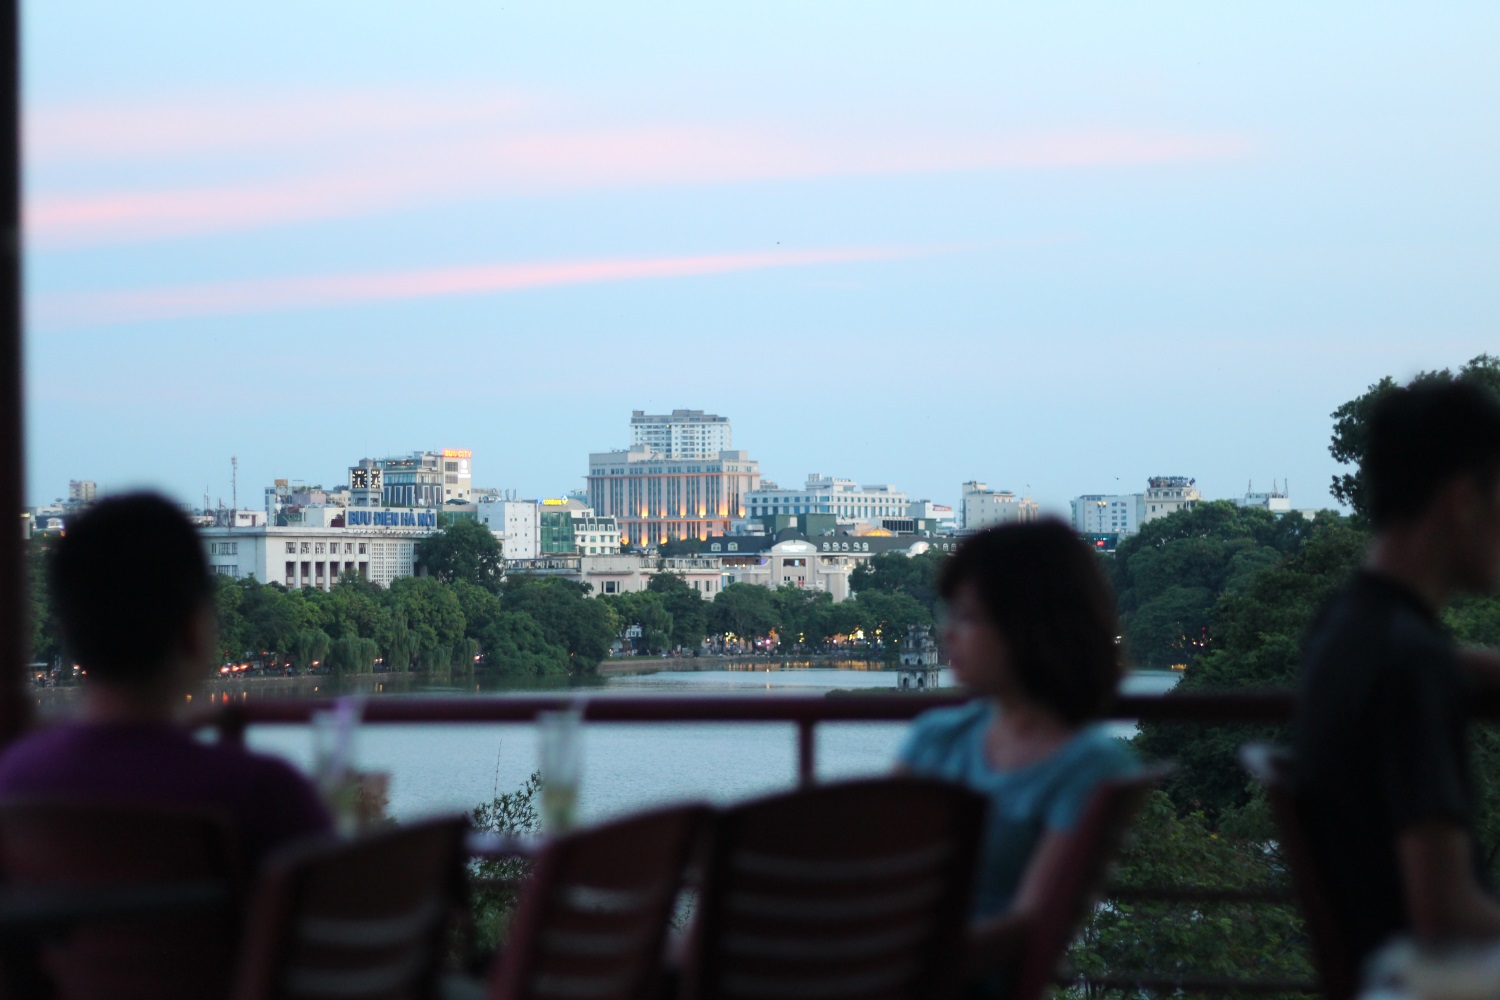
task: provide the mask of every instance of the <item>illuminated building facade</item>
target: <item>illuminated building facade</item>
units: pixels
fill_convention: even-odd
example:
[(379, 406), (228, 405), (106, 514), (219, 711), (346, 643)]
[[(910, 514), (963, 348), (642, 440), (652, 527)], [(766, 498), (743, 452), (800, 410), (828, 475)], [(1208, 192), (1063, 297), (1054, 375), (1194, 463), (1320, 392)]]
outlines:
[(744, 451), (722, 450), (704, 457), (669, 457), (643, 444), (624, 451), (591, 454), (588, 481), (589, 504), (598, 516), (614, 518), (620, 530), (619, 544), (650, 547), (675, 539), (703, 539), (712, 535), (728, 533), (733, 520), (747, 516), (747, 495), (760, 486), (759, 464)]

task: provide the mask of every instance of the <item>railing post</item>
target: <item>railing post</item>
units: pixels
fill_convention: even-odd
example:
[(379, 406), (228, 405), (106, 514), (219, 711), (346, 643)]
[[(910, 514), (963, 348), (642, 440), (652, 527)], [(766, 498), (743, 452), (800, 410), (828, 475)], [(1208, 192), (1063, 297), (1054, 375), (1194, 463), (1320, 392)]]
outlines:
[(27, 728), (32, 713), (25, 675), (30, 636), (30, 610), (27, 595), (28, 570), (26, 547), (17, 521), (25, 504), (24, 464), (21, 271), (22, 259), (21, 200), (20, 183), (19, 0), (0, 0), (0, 59), (3, 63), (0, 103), (0, 236), (0, 365), (0, 622), (5, 624), (0, 630), (0, 745), (12, 739)]
[(802, 718), (797, 721), (798, 733), (798, 784), (805, 787), (815, 783), (816, 763), (815, 725), (817, 720), (809, 718)]
[(240, 705), (228, 705), (221, 710), (215, 723), (220, 743), (243, 748), (248, 721), (245, 712)]

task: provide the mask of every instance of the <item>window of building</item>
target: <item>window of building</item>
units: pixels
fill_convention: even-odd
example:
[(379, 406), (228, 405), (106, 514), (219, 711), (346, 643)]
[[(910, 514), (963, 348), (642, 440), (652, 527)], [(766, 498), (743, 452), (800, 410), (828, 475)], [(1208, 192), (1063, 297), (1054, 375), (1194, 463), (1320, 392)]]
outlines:
[(311, 543), (308, 541), (302, 541), (300, 544), (300, 553), (307, 554), (311, 552)]

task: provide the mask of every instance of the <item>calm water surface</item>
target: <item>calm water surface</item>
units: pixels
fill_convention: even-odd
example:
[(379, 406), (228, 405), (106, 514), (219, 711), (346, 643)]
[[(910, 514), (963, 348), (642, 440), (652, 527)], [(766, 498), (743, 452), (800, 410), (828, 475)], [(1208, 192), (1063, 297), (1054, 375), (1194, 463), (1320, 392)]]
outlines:
[[(591, 821), (661, 802), (694, 798), (722, 802), (791, 787), (795, 780), (795, 727), (780, 723), (650, 724), (597, 723), (585, 727), (580, 817)], [(428, 725), (371, 725), (361, 728), (357, 750), (359, 767), (391, 773), (391, 812), (402, 819), (442, 811), (468, 810), (499, 793), (517, 789), (536, 767), (536, 736), (533, 726), (447, 723)], [(751, 697), (821, 694), (836, 689), (895, 687), (894, 672), (853, 669), (774, 667), (768, 670), (676, 671), (609, 679), (574, 693), (594, 698), (628, 695), (738, 696)], [(829, 723), (817, 727), (817, 773), (824, 778), (883, 773), (890, 769), (905, 723)], [(281, 755), (305, 769), (311, 764), (311, 745), (308, 727), (260, 726), (249, 730), (250, 746)], [(1176, 683), (1176, 674), (1138, 671), (1127, 678), (1124, 689), (1131, 693), (1161, 693)], [(475, 690), (471, 688), (439, 688), (385, 697), (418, 697)], [(1135, 726), (1122, 722), (1118, 732), (1128, 737)], [(540, 693), (558, 694), (556, 687)]]

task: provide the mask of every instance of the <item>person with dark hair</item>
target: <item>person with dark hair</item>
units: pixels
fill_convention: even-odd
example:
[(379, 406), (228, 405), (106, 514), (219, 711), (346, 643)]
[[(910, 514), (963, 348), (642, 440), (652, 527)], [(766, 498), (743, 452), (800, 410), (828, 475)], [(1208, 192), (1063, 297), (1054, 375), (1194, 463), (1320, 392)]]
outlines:
[(1363, 567), (1320, 614), (1306, 637), (1295, 738), (1297, 798), (1314, 858), (1326, 873), (1334, 913), (1356, 961), (1398, 933), (1442, 941), (1500, 939), (1500, 903), (1484, 889), (1473, 831), (1475, 802), (1466, 749), (1466, 701), (1484, 660), (1461, 655), (1439, 618), (1441, 611), (1457, 593), (1488, 593), (1500, 582), (1500, 400), (1481, 386), (1458, 379), (1393, 390), (1375, 405), (1361, 465), (1365, 504), (1375, 532)]
[(66, 651), (86, 674), (82, 720), (48, 727), (19, 740), (0, 755), (0, 797), (66, 799), (202, 807), (221, 812), (233, 823), (253, 864), (273, 848), (301, 836), (331, 829), (330, 817), (312, 786), (286, 763), (230, 746), (200, 743), (173, 718), (215, 661), (217, 625), (213, 583), (197, 531), (168, 500), (145, 493), (105, 499), (68, 524), (50, 559), (48, 587)]
[(955, 678), (977, 695), (969, 704), (922, 714), (915, 722), (899, 754), (900, 769), (959, 782), (987, 796), (991, 804), (986, 823), (969, 952), (974, 974), (993, 972), (1009, 964), (1017, 935), (1057, 876), (1066, 834), (1075, 827), (1092, 792), (1101, 781), (1136, 771), (1137, 762), (1125, 744), (1097, 722), (1112, 703), (1122, 672), (1114, 598), (1096, 557), (1065, 523), (1051, 519), (987, 529), (966, 540), (943, 566), (938, 584), (947, 609), (942, 641)]

